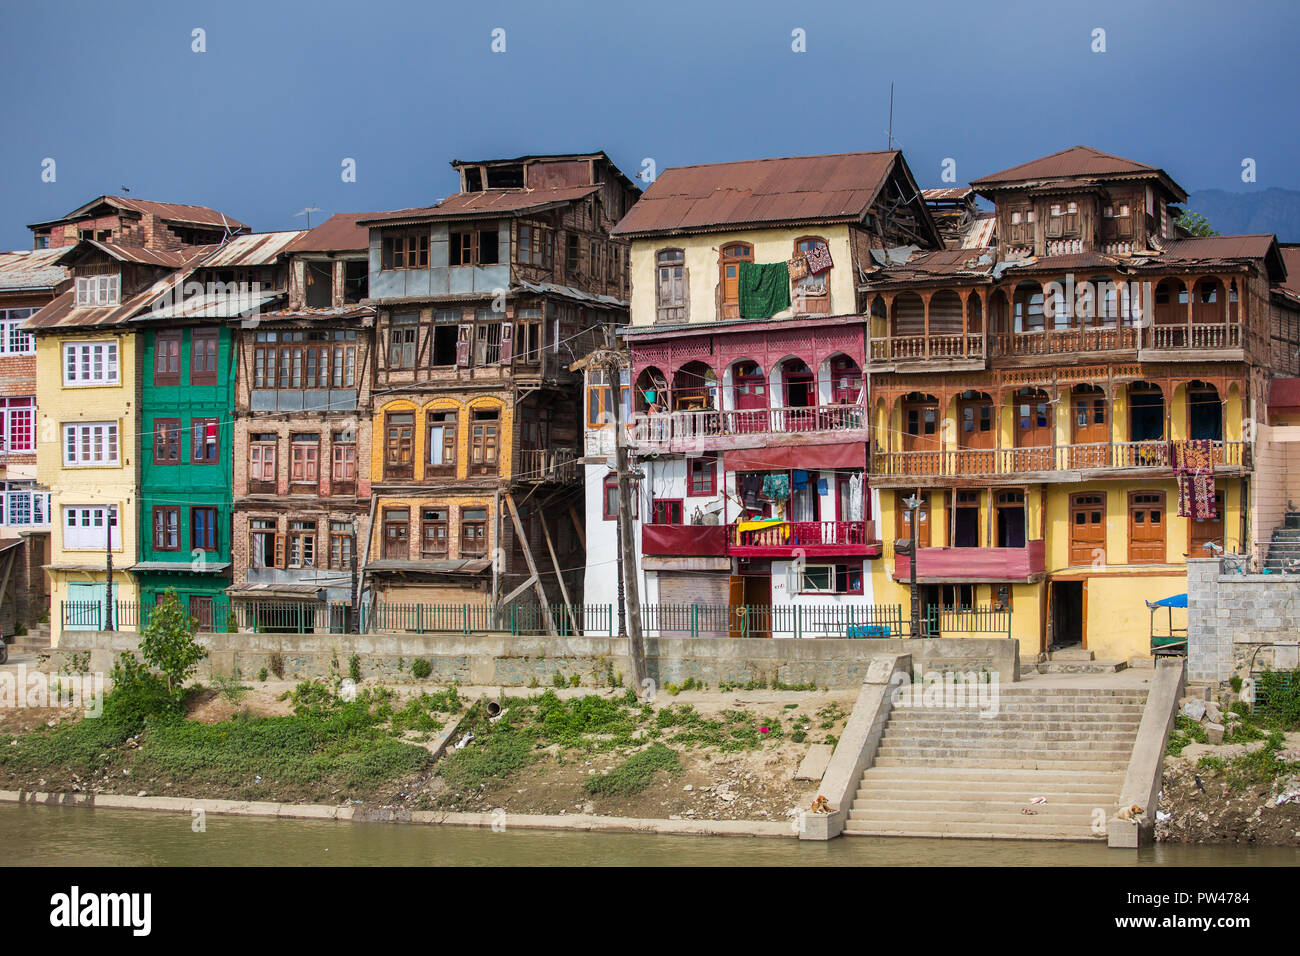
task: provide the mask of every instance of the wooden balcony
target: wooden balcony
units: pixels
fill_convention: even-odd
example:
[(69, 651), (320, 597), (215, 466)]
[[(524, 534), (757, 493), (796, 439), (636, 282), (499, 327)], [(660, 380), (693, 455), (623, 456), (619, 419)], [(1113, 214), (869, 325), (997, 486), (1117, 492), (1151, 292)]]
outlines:
[[(1135, 352), (1144, 360), (1190, 360), (1207, 358), (1235, 359), (1242, 347), (1241, 323), (1159, 324), (1144, 329), (1136, 325), (1047, 329), (1033, 331), (989, 333), (986, 353), (992, 358), (1018, 358), (1061, 357), (1092, 353)], [(986, 356), (984, 338), (981, 333), (895, 336), (871, 339), (869, 347), (870, 365), (876, 371), (895, 371), (982, 368)]]
[(747, 528), (743, 531), (738, 524), (728, 525), (727, 554), (739, 557), (761, 557), (790, 558), (799, 553), (806, 557), (852, 557), (879, 556), (882, 544), (876, 538), (875, 521), (823, 521), (807, 522), (783, 521), (770, 523), (760, 528)]
[[(1023, 548), (982, 547), (966, 548), (919, 548), (917, 568), (917, 577), (919, 583), (974, 583), (987, 582), (1010, 583), (1032, 583), (1043, 579), (1046, 565), (1044, 540), (1028, 541)], [(894, 577), (897, 582), (910, 582), (911, 567), (909, 555), (896, 555)]]
[(523, 449), (519, 452), (512, 478), (521, 481), (543, 483), (563, 483), (575, 481), (578, 476), (577, 456), (571, 449)]
[[(991, 449), (950, 449), (927, 451), (878, 452), (873, 457), (872, 478), (906, 477), (911, 478), (944, 477), (996, 477), (1030, 474), (1044, 474), (1044, 480), (1076, 481), (1078, 472), (1129, 474), (1136, 470), (1154, 473), (1171, 472), (1184, 442), (1160, 440)], [(1212, 456), (1216, 469), (1232, 472), (1250, 467), (1249, 444), (1242, 442), (1213, 442)]]
[(631, 443), (637, 450), (668, 452), (703, 451), (756, 447), (780, 444), (802, 444), (830, 440), (837, 443), (867, 440), (867, 417), (863, 405), (825, 405), (787, 408), (679, 411), (652, 415), (643, 413), (634, 414), (631, 424)]

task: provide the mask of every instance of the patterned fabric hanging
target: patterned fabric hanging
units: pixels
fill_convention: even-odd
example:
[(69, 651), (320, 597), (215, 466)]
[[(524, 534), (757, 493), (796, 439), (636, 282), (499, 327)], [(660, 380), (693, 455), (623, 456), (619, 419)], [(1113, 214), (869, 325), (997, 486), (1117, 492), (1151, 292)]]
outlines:
[(790, 279), (796, 281), (805, 277), (809, 274), (807, 260), (805, 254), (799, 253), (794, 257), (787, 261)]
[(1214, 443), (1207, 438), (1176, 443), (1172, 443), (1171, 456), (1179, 489), (1179, 516), (1198, 521), (1216, 520), (1218, 516), (1215, 503), (1214, 460)]
[(833, 263), (828, 246), (824, 243), (820, 243), (804, 253), (809, 274), (817, 275), (833, 267)]

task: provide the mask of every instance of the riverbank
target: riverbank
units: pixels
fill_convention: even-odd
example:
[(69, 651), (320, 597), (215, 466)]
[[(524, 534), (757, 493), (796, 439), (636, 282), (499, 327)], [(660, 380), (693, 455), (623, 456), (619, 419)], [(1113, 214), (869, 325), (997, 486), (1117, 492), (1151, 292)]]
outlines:
[(249, 682), (209, 688), (190, 694), (184, 715), (140, 717), (107, 705), (101, 718), (86, 718), (65, 709), (14, 709), (0, 713), (0, 787), (11, 800), (284, 817), (487, 825), (506, 819), (513, 826), (698, 834), (795, 835), (791, 822), (815, 797), (816, 781), (795, 781), (796, 770), (813, 744), (834, 745), (853, 699), (841, 691), (683, 690), (644, 704), (622, 688), (593, 693), (569, 688), (521, 689), (503, 697), (487, 689), (423, 686), (399, 689), (363, 685), (352, 700), (345, 700), (326, 684)]

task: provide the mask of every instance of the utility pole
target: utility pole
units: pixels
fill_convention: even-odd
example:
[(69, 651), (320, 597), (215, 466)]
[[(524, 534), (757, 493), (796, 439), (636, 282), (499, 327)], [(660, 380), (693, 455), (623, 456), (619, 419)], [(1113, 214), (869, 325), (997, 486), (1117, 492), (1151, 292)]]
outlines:
[[(612, 345), (599, 359), (605, 370), (613, 405), (614, 438), (618, 499), (619, 574), (626, 602), (626, 617), (622, 617), (623, 601), (619, 601), (620, 619), (620, 635), (626, 633), (632, 670), (633, 687), (639, 695), (642, 691), (646, 677), (645, 651), (643, 642), (639, 582), (636, 572), (635, 541), (632, 524), (633, 504), (631, 480), (622, 414), (622, 391), (621, 384), (623, 357)], [(613, 330), (609, 329), (607, 333), (612, 340)]]
[(105, 509), (106, 544), (106, 606), (103, 630), (111, 632), (114, 628), (113, 575), (113, 565), (111, 541), (112, 525), (116, 507), (108, 504)]

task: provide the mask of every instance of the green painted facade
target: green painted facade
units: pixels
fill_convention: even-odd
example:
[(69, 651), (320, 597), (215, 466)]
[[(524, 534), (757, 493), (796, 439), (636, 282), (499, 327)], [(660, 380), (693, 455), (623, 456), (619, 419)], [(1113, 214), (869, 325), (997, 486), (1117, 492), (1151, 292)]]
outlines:
[[(223, 325), (185, 327), (180, 330), (179, 375), (158, 375), (158, 334), (176, 330), (143, 330), (142, 388), (137, 451), (139, 466), (139, 568), (136, 572), (142, 605), (150, 605), (168, 589), (174, 589), (184, 606), (215, 630), (224, 630), (229, 603), (224, 591), (231, 583), (233, 492), (233, 416), (235, 353), (231, 329)], [(217, 333), (217, 357), (215, 383), (194, 384), (192, 344), (196, 333)], [(179, 422), (178, 462), (167, 461), (176, 452), (157, 448), (156, 436)], [(216, 461), (203, 462), (204, 448), (196, 448), (196, 419), (200, 446), (208, 441), (207, 421), (215, 420)], [(158, 509), (174, 509), (174, 540), (164, 518), (163, 540), (156, 539)], [(198, 550), (205, 532), (214, 535), (215, 550)], [(216, 509), (212, 531), (205, 531), (213, 513), (205, 509)], [(176, 570), (148, 567), (158, 564), (174, 565)]]

